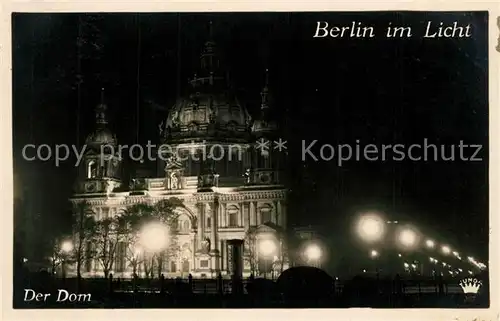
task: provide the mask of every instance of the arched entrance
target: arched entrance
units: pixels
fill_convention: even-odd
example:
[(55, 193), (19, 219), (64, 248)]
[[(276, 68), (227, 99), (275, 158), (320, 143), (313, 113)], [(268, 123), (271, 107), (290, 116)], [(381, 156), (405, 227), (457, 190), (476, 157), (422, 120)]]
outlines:
[(189, 259), (188, 261), (188, 259), (184, 259), (182, 263), (182, 273), (189, 273), (190, 269)]

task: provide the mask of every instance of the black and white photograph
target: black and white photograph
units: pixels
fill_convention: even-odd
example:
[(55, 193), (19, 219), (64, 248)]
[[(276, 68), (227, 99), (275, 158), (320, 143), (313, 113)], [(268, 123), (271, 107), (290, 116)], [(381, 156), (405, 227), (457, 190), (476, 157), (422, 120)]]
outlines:
[(493, 17), (486, 11), (392, 11), (256, 12), (51, 12), (15, 12), (11, 14), (12, 44), (13, 264), (13, 287), (12, 308), (17, 309), (222, 309), (369, 308), (394, 309), (486, 309), (490, 307), (489, 51), (488, 24)]

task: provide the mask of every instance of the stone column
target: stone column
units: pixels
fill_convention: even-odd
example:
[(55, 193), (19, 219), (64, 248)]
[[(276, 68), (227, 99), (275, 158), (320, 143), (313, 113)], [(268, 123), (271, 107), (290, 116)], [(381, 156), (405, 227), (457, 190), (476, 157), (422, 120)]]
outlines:
[(219, 210), (219, 201), (216, 197), (213, 204), (212, 217), (212, 225), (210, 229), (210, 254), (212, 257), (212, 268), (218, 273), (220, 270), (220, 252), (218, 248), (219, 246), (219, 237), (217, 228), (218, 226), (217, 218)]
[(248, 202), (244, 202), (243, 204), (242, 202), (243, 218), (243, 226), (245, 227), (245, 231), (249, 231), (248, 230), (250, 227), (250, 219), (249, 206)]
[(220, 252), (218, 248), (219, 241), (218, 240), (218, 221), (217, 219), (220, 206), (219, 203), (218, 198), (215, 198), (213, 205), (212, 215), (211, 230), (211, 253), (213, 257), (213, 261), (212, 266), (216, 271), (220, 271)]
[(253, 202), (256, 204), (254, 204), (255, 212), (256, 221), (256, 225), (261, 225), (262, 223), (261, 219), (262, 219), (258, 208), (258, 204), (257, 202)]
[(218, 227), (222, 225), (223, 224), (222, 221), (222, 204), (219, 203), (219, 207), (217, 213), (215, 213), (217, 216)]
[(244, 213), (244, 206), (242, 202), (238, 202), (239, 210), (237, 221), (239, 227), (244, 226), (244, 221), (243, 217)]
[(196, 240), (196, 235), (195, 233), (192, 237), (191, 242), (191, 249), (192, 247), (191, 257), (190, 272), (195, 270), (196, 268), (195, 254), (197, 249), (197, 244), (196, 246), (197, 241)]
[(281, 201), (275, 201), (275, 216), (274, 223), (278, 225), (279, 226), (281, 226)]
[(201, 250), (202, 243), (204, 236), (204, 204), (202, 203), (198, 203), (197, 205), (198, 211), (197, 216), (198, 224), (197, 229), (198, 227), (197, 234), (198, 238), (197, 243), (197, 248)]
[(225, 262), (227, 256), (226, 249), (226, 245), (225, 240), (221, 240), (220, 243), (221, 262), (220, 269), (223, 270), (227, 269), (227, 265)]
[(281, 220), (281, 226), (285, 228), (287, 224), (287, 215), (286, 202), (283, 200), (278, 203), (280, 203), (281, 213), (280, 212)]
[(213, 206), (211, 218), (211, 245), (213, 249), (216, 249), (217, 247), (217, 220), (219, 208), (218, 200), (215, 200)]
[(226, 209), (226, 204), (224, 203), (220, 203), (221, 219), (221, 225), (222, 227), (226, 227), (227, 226)]
[(253, 226), (257, 224), (256, 222), (255, 207), (255, 202), (251, 201), (253, 202), (250, 202), (249, 214), (250, 218), (250, 225)]

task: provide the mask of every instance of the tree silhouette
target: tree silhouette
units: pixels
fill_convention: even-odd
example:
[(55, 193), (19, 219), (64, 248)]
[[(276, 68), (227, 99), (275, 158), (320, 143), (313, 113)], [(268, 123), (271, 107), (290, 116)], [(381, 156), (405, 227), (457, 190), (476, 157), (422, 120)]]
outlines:
[(76, 262), (77, 276), (80, 281), (81, 278), (81, 269), (82, 261), (84, 258), (84, 245), (86, 242), (91, 240), (94, 234), (96, 225), (95, 214), (90, 205), (87, 201), (81, 201), (76, 204), (73, 209), (73, 228), (75, 241), (74, 242), (75, 245), (74, 250), (74, 261)]
[(252, 226), (247, 232), (245, 236), (244, 242), (245, 246), (244, 245), (245, 251), (244, 260), (246, 261), (250, 268), (250, 272), (255, 276), (258, 271), (257, 249), (256, 238), (256, 229)]
[(110, 271), (112, 270), (115, 259), (116, 250), (121, 236), (118, 229), (116, 218), (105, 218), (97, 222), (95, 231), (92, 236), (92, 244), (94, 245), (95, 253), (95, 258), (97, 258), (103, 269), (105, 278), (108, 278)]
[[(165, 260), (168, 261), (177, 260), (180, 252), (180, 247), (178, 243), (177, 230), (177, 219), (178, 215), (175, 211), (176, 208), (184, 206), (181, 200), (176, 198), (171, 198), (166, 200), (162, 200), (152, 205), (141, 203), (130, 206), (123, 211), (121, 215), (122, 225), (126, 226), (126, 231), (127, 250), (126, 252), (127, 260), (135, 272), (138, 268), (138, 264), (142, 262), (144, 267), (144, 271), (147, 277), (151, 277), (156, 266), (158, 277), (160, 277)], [(153, 221), (157, 221), (163, 223), (169, 227), (170, 231), (168, 246), (165, 250), (159, 253), (147, 253), (146, 249), (142, 249), (139, 257), (138, 249), (140, 248), (139, 239), (139, 233), (144, 225)]]

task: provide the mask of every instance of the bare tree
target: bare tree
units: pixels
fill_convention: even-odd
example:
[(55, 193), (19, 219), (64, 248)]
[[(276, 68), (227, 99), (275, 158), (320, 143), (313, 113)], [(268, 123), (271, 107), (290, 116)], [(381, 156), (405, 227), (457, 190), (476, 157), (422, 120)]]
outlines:
[(87, 241), (91, 240), (95, 230), (96, 224), (94, 213), (90, 205), (87, 201), (83, 201), (78, 203), (74, 206), (73, 213), (74, 218), (73, 223), (73, 227), (75, 240), (74, 255), (74, 260), (76, 263), (77, 277), (80, 281), (81, 278), (81, 266), (84, 259), (84, 252), (85, 246), (84, 246)]
[(64, 261), (68, 259), (68, 255), (72, 254), (70, 253), (64, 253), (61, 247), (61, 242), (59, 238), (54, 238), (52, 246), (52, 250), (49, 259), (51, 263), (51, 273), (54, 274), (59, 266), (62, 266), (63, 262)]
[(104, 274), (105, 278), (108, 278), (109, 274), (113, 267), (115, 260), (115, 256), (118, 244), (120, 240), (120, 234), (117, 225), (116, 219), (110, 218), (105, 218), (105, 219), (98, 221), (96, 225), (96, 229), (93, 235), (93, 243), (95, 247), (95, 257), (97, 258), (103, 269)]
[(134, 277), (138, 275), (137, 274), (139, 266), (143, 261), (143, 253), (137, 250), (135, 242), (129, 242), (131, 243), (127, 243), (127, 247), (125, 255), (125, 257), (128, 263), (132, 268), (132, 272)]
[[(181, 248), (178, 241), (178, 237), (177, 230), (176, 232), (175, 230), (171, 232), (168, 246), (165, 252), (165, 258), (163, 258), (157, 263), (162, 264), (164, 259), (168, 262), (176, 262), (178, 261), (180, 256)], [(159, 270), (159, 275), (161, 275), (161, 273)]]
[(287, 257), (288, 249), (285, 234), (283, 231), (279, 231), (278, 235), (279, 247), (279, 252), (277, 258), (278, 259), (273, 262), (273, 265), (274, 263), (273, 270), (278, 272), (279, 270), (280, 275), (283, 271), (286, 265), (288, 260)]
[(145, 253), (142, 261), (143, 263), (143, 267), (146, 278), (148, 278), (148, 279), (153, 277), (153, 273), (156, 259), (155, 254)]
[[(177, 216), (175, 209), (180, 206), (183, 206), (182, 201), (176, 198), (163, 200), (153, 205), (145, 204), (136, 204), (125, 209), (121, 215), (121, 220), (125, 221), (122, 225), (126, 226), (128, 236), (126, 238), (128, 246), (127, 255), (127, 261), (131, 264), (133, 269), (137, 270), (139, 263), (143, 264), (145, 274), (148, 278), (152, 276), (155, 267), (159, 278), (161, 276), (162, 268), (165, 261), (176, 260), (180, 252), (180, 248), (177, 241), (177, 233), (176, 224)], [(170, 235), (168, 247), (163, 253), (151, 253), (141, 252), (142, 259), (139, 259), (137, 251), (138, 243), (138, 237), (140, 230), (144, 224), (152, 220), (156, 220), (165, 224), (170, 227)]]
[(138, 234), (136, 230), (131, 229), (128, 223), (126, 216), (121, 215), (117, 218), (118, 222), (119, 229), (119, 233), (121, 236), (121, 240), (126, 244), (125, 255), (125, 259), (130, 267), (132, 267), (133, 276), (137, 278), (139, 265), (143, 262), (143, 252), (138, 246)]
[(244, 245), (245, 251), (244, 260), (247, 262), (250, 268), (250, 272), (254, 275), (258, 272), (257, 247), (256, 232), (255, 228), (250, 228), (247, 232), (245, 236), (244, 242), (245, 246)]

